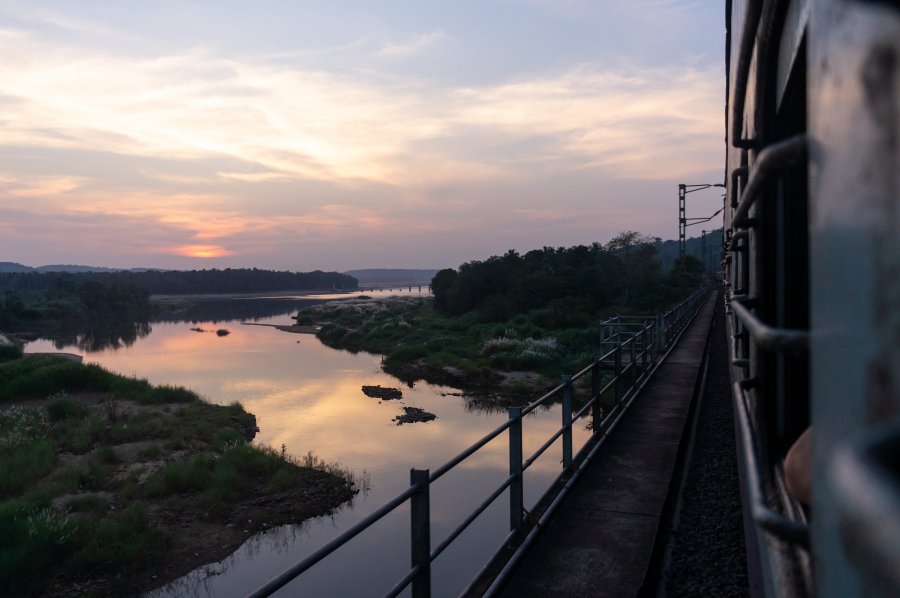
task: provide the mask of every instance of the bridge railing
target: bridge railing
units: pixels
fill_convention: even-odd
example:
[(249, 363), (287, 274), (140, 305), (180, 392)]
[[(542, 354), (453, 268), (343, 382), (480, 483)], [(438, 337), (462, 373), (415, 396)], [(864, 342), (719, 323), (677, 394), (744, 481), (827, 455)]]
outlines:
[[(407, 489), (330, 542), (250, 594), (254, 597), (269, 596), (314, 566), (336, 550), (408, 501), (410, 508), (411, 568), (384, 596), (395, 597), (411, 586), (413, 598), (431, 596), (431, 564), (486, 510), (507, 490), (509, 503), (509, 532), (495, 553), (530, 540), (538, 526), (526, 521), (524, 502), (524, 474), (549, 448), (562, 438), (562, 470), (557, 480), (572, 473), (579, 458), (573, 454), (573, 424), (590, 413), (592, 436), (582, 449), (593, 441), (596, 451), (601, 440), (616, 424), (643, 385), (664, 352), (668, 350), (705, 300), (709, 289), (701, 289), (667, 313), (651, 318), (618, 318), (625, 328), (615, 333), (615, 346), (597, 357), (575, 374), (562, 376), (559, 385), (525, 407), (510, 407), (507, 420), (434, 471), (412, 469)], [(509, 475), (452, 531), (433, 550), (430, 531), (430, 486), (504, 432), (508, 432), (509, 452)], [(526, 459), (523, 454), (523, 418), (542, 405), (548, 405), (557, 400), (561, 401), (561, 427)], [(573, 414), (573, 400), (575, 383), (588, 376), (590, 385), (590, 398)], [(600, 405), (605, 399), (612, 404)]]

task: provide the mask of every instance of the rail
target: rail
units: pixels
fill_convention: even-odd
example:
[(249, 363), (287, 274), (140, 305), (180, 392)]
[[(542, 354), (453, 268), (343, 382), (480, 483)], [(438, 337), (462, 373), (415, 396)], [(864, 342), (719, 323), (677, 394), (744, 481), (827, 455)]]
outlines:
[[(505, 492), (509, 491), (509, 531), (494, 556), (510, 545), (517, 546), (532, 538), (535, 526), (528, 523), (524, 506), (524, 474), (537, 459), (561, 438), (562, 442), (562, 470), (557, 480), (576, 474), (584, 464), (584, 458), (576, 471), (572, 430), (573, 424), (590, 412), (592, 419), (592, 440), (602, 438), (624, 413), (664, 353), (675, 341), (705, 300), (709, 289), (699, 290), (667, 313), (652, 317), (619, 317), (601, 322), (601, 343), (616, 343), (575, 374), (563, 376), (559, 385), (525, 407), (510, 407), (507, 420), (434, 471), (411, 469), (409, 488), (315, 552), (286, 570), (252, 593), (252, 597), (269, 596), (317, 564), (333, 552), (408, 501), (410, 506), (411, 568), (385, 595), (393, 598), (411, 586), (413, 598), (431, 596), (431, 564), (491, 505)], [(431, 546), (430, 521), (430, 485), (505, 432), (509, 434), (509, 476), (482, 501), (470, 514), (432, 550)], [(526, 459), (523, 454), (523, 418), (542, 405), (547, 405), (559, 398), (562, 404), (562, 426)], [(590, 375), (590, 399), (573, 415), (574, 383)], [(612, 405), (607, 414), (600, 407), (601, 400), (611, 395)], [(604, 380), (602, 373), (613, 374)], [(600, 447), (595, 444), (591, 455)]]

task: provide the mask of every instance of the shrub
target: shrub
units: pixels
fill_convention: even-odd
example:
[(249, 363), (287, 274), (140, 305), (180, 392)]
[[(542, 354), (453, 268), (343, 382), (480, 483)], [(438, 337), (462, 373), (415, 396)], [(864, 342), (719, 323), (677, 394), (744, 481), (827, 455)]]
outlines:
[(209, 484), (211, 473), (211, 463), (208, 455), (201, 454), (188, 461), (177, 461), (167, 464), (165, 468), (149, 478), (146, 485), (148, 494), (158, 496), (204, 490)]
[(0, 498), (19, 494), (30, 485), (48, 474), (54, 465), (55, 457), (52, 443), (48, 439), (0, 449)]
[(46, 406), (47, 413), (51, 421), (58, 421), (68, 419), (76, 419), (81, 417), (86, 413), (86, 409), (82, 405), (65, 395), (51, 400)]
[(23, 349), (17, 344), (0, 344), (0, 363), (17, 359), (23, 356)]
[(141, 402), (158, 404), (159, 403), (188, 403), (198, 401), (200, 397), (195, 393), (185, 388), (176, 386), (162, 385), (153, 388), (145, 395), (141, 398)]
[(126, 573), (160, 560), (167, 546), (166, 537), (152, 525), (144, 507), (140, 502), (134, 502), (121, 511), (116, 517), (109, 517), (96, 521), (92, 521), (81, 530), (81, 536), (83, 547), (74, 557), (74, 564), (82, 566)]
[(84, 365), (61, 357), (40, 355), (27, 357), (0, 365), (0, 402), (24, 398), (34, 398), (45, 397), (61, 390), (69, 392), (88, 391), (108, 391), (120, 377), (94, 365)]
[(78, 529), (73, 521), (63, 512), (46, 505), (30, 505), (19, 502), (8, 502), (0, 505), (0, 595), (30, 594), (46, 577), (60, 558), (71, 552)]

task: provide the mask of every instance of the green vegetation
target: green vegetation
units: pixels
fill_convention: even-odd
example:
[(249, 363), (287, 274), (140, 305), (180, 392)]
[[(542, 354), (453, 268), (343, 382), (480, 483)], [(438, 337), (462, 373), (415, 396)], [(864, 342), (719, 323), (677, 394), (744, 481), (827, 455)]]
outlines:
[(654, 240), (633, 232), (625, 232), (606, 244), (535, 250), (521, 256), (515, 251), (438, 272), (432, 282), (434, 300), (397, 298), (389, 301), (350, 300), (309, 307), (298, 313), (297, 322), (322, 324), (318, 337), (328, 345), (353, 351), (363, 350), (385, 355), (383, 369), (409, 382), (420, 379), (466, 387), (492, 386), (501, 381), (500, 371), (532, 371), (554, 380), (583, 366), (597, 353), (598, 319), (618, 314), (656, 314), (686, 297), (701, 285), (702, 265), (690, 255), (665, 274), (655, 258)]
[(87, 322), (102, 319), (140, 319), (150, 314), (149, 292), (130, 283), (79, 279), (81, 275), (63, 274), (36, 274), (0, 274), (0, 288), (3, 292), (0, 302), (0, 329), (13, 330), (27, 326), (39, 326), (46, 327), (46, 323)]
[[(35, 594), (45, 591), (50, 583), (66, 584), (90, 579), (94, 593), (104, 595), (134, 590), (134, 576), (147, 578), (163, 564), (176, 571), (186, 563), (171, 561), (185, 542), (203, 542), (176, 532), (185, 520), (224, 526), (234, 508), (276, 493), (300, 494), (314, 488), (320, 497), (318, 504), (304, 505), (308, 517), (334, 508), (352, 496), (351, 479), (305, 468), (304, 461), (320, 465), (315, 456), (295, 462), (282, 453), (248, 444), (256, 432), (255, 418), (237, 404), (218, 406), (203, 402), (197, 395), (180, 387), (153, 387), (145, 381), (116, 375), (97, 367), (50, 356), (28, 356), (0, 364), (0, 595)], [(204, 550), (198, 546), (190, 548), (190, 554)]]
[[(22, 275), (35, 277), (48, 276), (40, 284), (9, 285), (17, 290), (7, 288), (0, 297), (0, 330), (11, 331), (30, 337), (42, 336), (55, 339), (61, 344), (75, 344), (87, 350), (128, 345), (149, 332), (148, 318), (155, 311), (149, 301), (149, 293), (133, 285), (73, 279), (71, 275), (56, 278), (41, 274)], [(21, 276), (17, 274), (0, 274), (0, 286), (11, 281), (6, 277)], [(5, 350), (0, 346), (0, 362), (4, 359)]]
[(17, 343), (11, 342), (7, 344), (0, 344), (0, 363), (21, 357), (23, 353), (22, 347)]
[(145, 294), (180, 294), (247, 293), (296, 290), (347, 289), (357, 289), (357, 280), (351, 276), (334, 272), (295, 272), (229, 268), (222, 270), (216, 269), (184, 271), (159, 271), (69, 272), (22, 272), (0, 273), (0, 292), (10, 291), (19, 294), (52, 294), (58, 290), (77, 290), (86, 287), (97, 289), (136, 289)]

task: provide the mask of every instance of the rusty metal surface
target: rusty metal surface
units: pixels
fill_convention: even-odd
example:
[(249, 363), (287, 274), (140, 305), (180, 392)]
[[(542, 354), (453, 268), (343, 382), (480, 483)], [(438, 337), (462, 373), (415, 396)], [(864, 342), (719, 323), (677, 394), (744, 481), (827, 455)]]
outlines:
[(810, 24), (809, 61), (811, 160), (811, 195), (812, 325), (815, 341), (812, 352), (814, 441), (813, 536), (816, 546), (818, 592), (823, 596), (857, 596), (870, 594), (865, 571), (854, 565), (847, 551), (847, 527), (838, 496), (831, 492), (832, 461), (845, 444), (866, 436), (877, 425), (900, 416), (900, 178), (900, 15), (896, 3), (833, 1), (814, 3)]

